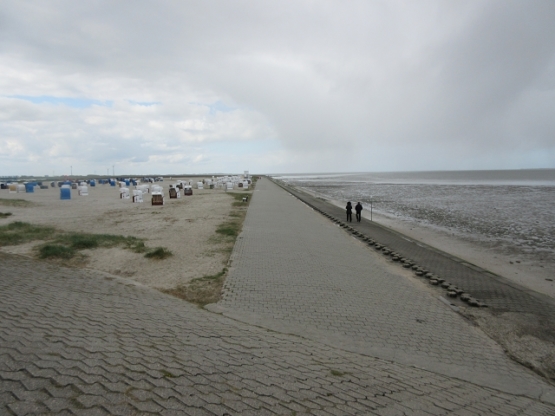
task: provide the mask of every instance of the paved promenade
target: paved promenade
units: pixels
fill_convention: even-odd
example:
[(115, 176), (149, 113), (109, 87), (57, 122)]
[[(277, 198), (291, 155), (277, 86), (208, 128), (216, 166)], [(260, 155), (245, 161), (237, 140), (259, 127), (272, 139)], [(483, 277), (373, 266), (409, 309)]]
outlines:
[(95, 271), (60, 268), (16, 256), (0, 255), (0, 415), (50, 414), (105, 415), (173, 414), (184, 415), (477, 415), (555, 415), (554, 389), (526, 370), (508, 360), (499, 347), (455, 313), (423, 285), (409, 275), (393, 271), (379, 256), (266, 179), (258, 183), (234, 257), (222, 302), (210, 308), (223, 314), (213, 313), (132, 282)]

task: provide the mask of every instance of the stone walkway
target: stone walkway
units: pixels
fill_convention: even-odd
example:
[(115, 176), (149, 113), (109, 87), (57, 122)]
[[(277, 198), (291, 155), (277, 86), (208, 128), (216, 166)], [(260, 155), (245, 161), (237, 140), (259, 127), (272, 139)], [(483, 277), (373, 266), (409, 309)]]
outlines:
[(380, 255), (324, 217), (315, 214), (314, 210), (268, 180), (262, 180), (258, 184), (244, 227), (233, 254), (233, 267), (226, 281), (223, 299), (213, 310), (242, 321), (288, 333), (292, 333), (350, 351), (416, 366), (514, 393), (529, 394), (553, 390), (526, 369), (510, 360), (497, 344), (440, 300), (436, 293), (403, 269), (386, 263)]
[[(126, 280), (95, 271), (61, 268), (19, 257), (0, 254), (0, 415), (50, 414), (105, 415), (173, 414), (186, 415), (450, 415), (555, 415), (553, 389), (531, 374), (507, 360), (497, 346), (430, 294), (427, 288), (405, 276), (390, 272), (386, 264), (360, 243), (324, 221), (303, 204), (264, 179), (257, 186), (234, 257), (233, 269), (227, 281), (225, 299), (213, 307), (236, 319), (216, 314)], [(284, 202), (274, 210), (268, 202)], [(465, 361), (470, 372), (462, 371)], [(496, 385), (500, 380), (508, 386)]]

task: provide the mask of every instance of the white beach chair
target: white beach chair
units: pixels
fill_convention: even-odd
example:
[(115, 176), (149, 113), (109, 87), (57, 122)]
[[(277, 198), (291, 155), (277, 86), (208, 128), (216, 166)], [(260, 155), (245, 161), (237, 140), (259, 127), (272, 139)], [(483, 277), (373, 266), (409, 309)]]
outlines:
[(130, 199), (130, 196), (129, 189), (124, 187), (122, 188), (120, 188), (120, 199)]
[(132, 202), (135, 203), (143, 203), (143, 192), (140, 190), (133, 190), (133, 198)]
[(149, 187), (150, 186), (142, 184), (144, 185), (138, 185), (136, 186), (136, 190), (138, 190), (142, 192), (142, 194), (150, 193), (149, 192)]
[(85, 185), (80, 185), (78, 189), (78, 195), (83, 196), (87, 196), (89, 195), (88, 191), (88, 187)]

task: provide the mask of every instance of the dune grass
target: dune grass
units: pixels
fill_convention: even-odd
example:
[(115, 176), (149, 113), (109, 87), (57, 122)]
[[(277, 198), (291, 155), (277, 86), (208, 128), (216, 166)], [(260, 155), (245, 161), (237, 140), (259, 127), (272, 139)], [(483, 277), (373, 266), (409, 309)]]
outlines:
[(6, 218), (12, 215), (12, 213), (10, 212), (5, 212), (7, 213), (0, 212), (0, 218)]
[(229, 237), (236, 237), (239, 233), (242, 225), (241, 222), (231, 220), (220, 224), (216, 230), (216, 233)]
[(38, 257), (44, 259), (49, 258), (70, 259), (74, 257), (78, 251), (88, 249), (120, 247), (139, 253), (145, 253), (145, 257), (155, 259), (163, 259), (173, 255), (168, 249), (161, 247), (150, 249), (145, 245), (144, 240), (136, 237), (106, 234), (74, 233), (76, 232), (67, 233), (48, 226), (33, 225), (25, 222), (14, 222), (0, 227), (0, 246), (17, 245), (42, 240), (46, 242), (38, 247)]
[(68, 233), (60, 235), (56, 238), (56, 242), (73, 248), (77, 250), (100, 248), (109, 248), (119, 246), (130, 250), (137, 253), (142, 253), (148, 250), (143, 240), (136, 237), (106, 234), (73, 233)]
[(157, 247), (155, 248), (150, 250), (144, 255), (146, 258), (157, 259), (159, 260), (164, 259), (173, 255), (173, 253), (169, 250), (163, 247)]
[(68, 260), (74, 257), (76, 253), (73, 248), (57, 244), (44, 244), (39, 249), (39, 258), (44, 259), (50, 259), (55, 258)]
[(173, 255), (171, 251), (163, 247), (158, 247), (150, 249), (146, 246), (143, 240), (135, 237), (118, 235), (104, 234), (70, 233), (61, 235), (54, 241), (59, 245), (66, 247), (74, 252), (79, 250), (101, 248), (121, 247), (132, 251), (136, 253), (145, 253), (143, 257), (159, 260), (164, 259)]
[(36, 206), (36, 203), (22, 199), (12, 199), (0, 198), (0, 205), (4, 206), (19, 207), (27, 207)]
[[(240, 232), (242, 228), (243, 221), (252, 195), (249, 193), (226, 193), (233, 197), (235, 201), (231, 205), (236, 208), (229, 215), (230, 219), (219, 225), (215, 232), (226, 237), (231, 237), (234, 241)], [(243, 202), (243, 198), (248, 197), (248, 202)]]
[[(228, 195), (231, 195), (235, 200), (232, 205), (234, 207), (239, 207), (248, 205), (253, 194), (249, 193), (228, 193)], [(247, 202), (243, 202), (243, 198), (247, 198)]]
[(16, 245), (38, 240), (49, 240), (56, 231), (53, 227), (51, 227), (34, 225), (24, 222), (17, 221), (0, 227), (0, 246)]

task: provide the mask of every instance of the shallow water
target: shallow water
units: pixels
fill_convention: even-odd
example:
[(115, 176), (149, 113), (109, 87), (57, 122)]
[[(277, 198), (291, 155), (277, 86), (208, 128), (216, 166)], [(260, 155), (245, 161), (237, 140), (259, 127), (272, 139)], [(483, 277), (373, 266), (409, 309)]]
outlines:
[(303, 187), (338, 201), (360, 201), (368, 211), (371, 201), (373, 208), (381, 213), (421, 225), (431, 226), (457, 235), (471, 241), (485, 243), (490, 247), (496, 247), (506, 253), (531, 255), (539, 260), (555, 261), (555, 170), (543, 170), (447, 172), (408, 172), (326, 175), (285, 175), (278, 178), (297, 186)]

